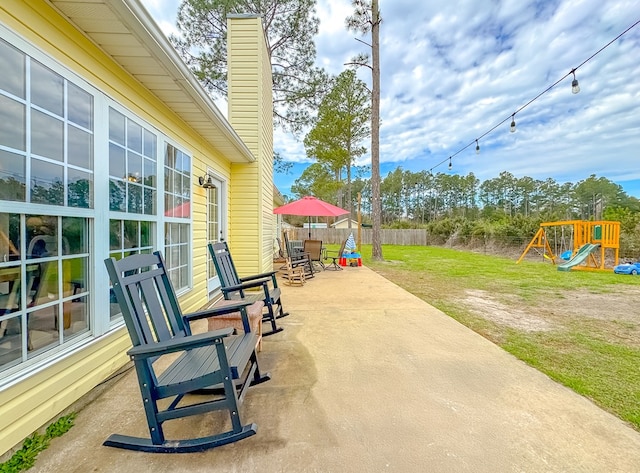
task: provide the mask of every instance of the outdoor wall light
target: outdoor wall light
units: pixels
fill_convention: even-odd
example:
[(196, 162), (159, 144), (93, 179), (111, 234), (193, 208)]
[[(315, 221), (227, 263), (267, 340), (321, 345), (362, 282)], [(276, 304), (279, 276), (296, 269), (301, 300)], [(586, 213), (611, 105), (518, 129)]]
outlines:
[(579, 83), (577, 79), (575, 77), (575, 69), (573, 69), (570, 71), (573, 75), (572, 88), (572, 93), (575, 94), (579, 93), (580, 91)]
[(209, 174), (205, 174), (205, 175), (198, 178), (199, 185), (205, 189), (214, 188), (215, 186), (213, 182), (213, 178)]
[(512, 120), (510, 126), (510, 132), (513, 133), (516, 131), (515, 114), (516, 113), (512, 114)]

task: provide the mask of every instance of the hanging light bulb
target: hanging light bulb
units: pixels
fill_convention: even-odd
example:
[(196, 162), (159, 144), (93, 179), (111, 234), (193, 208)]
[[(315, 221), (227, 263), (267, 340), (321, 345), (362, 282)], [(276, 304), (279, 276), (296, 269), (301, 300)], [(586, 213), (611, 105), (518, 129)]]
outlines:
[(449, 157), (449, 161), (448, 168), (450, 171), (452, 168), (452, 166), (451, 157)]
[(516, 113), (512, 114), (512, 120), (510, 126), (510, 132), (513, 133), (516, 131), (515, 114)]
[(480, 153), (480, 149), (477, 138), (475, 141), (476, 141), (476, 146), (475, 150), (476, 154), (479, 154)]
[(580, 91), (579, 83), (575, 76), (575, 69), (573, 69), (570, 71), (573, 75), (572, 86), (572, 93), (575, 94), (579, 93)]

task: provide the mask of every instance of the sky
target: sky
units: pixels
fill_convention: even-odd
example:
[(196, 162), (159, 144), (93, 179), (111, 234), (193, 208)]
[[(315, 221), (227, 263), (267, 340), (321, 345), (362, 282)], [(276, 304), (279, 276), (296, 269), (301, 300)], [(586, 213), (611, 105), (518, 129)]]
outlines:
[[(496, 177), (505, 170), (518, 178), (525, 176), (543, 180), (551, 177), (560, 183), (579, 182), (593, 174), (615, 181), (630, 195), (640, 198), (640, 23), (607, 47), (608, 43), (640, 20), (640, 0), (379, 0), (382, 22), (380, 31), (381, 89), (380, 172), (382, 177), (399, 167), (413, 172), (424, 171), (474, 175), (482, 181)], [(370, 42), (370, 38), (358, 36), (344, 27), (345, 18), (353, 12), (350, 0), (318, 0), (316, 9), (321, 28), (316, 38), (317, 64), (335, 76), (345, 69), (344, 63), (368, 48), (355, 38)], [(274, 146), (284, 159), (295, 163), (289, 175), (276, 174), (275, 183), (283, 194), (290, 195), (290, 187), (312, 161), (307, 158), (301, 138), (275, 130)], [(175, 20), (179, 0), (141, 0), (165, 33), (175, 32)], [(570, 71), (575, 68), (581, 92), (572, 95)], [(360, 68), (357, 76), (370, 85), (370, 69)], [(515, 111), (516, 132), (508, 131)], [(369, 152), (357, 164), (370, 164)], [(481, 153), (475, 153), (477, 138)], [(556, 86), (542, 93), (562, 78)], [(370, 149), (370, 141), (362, 144)]]

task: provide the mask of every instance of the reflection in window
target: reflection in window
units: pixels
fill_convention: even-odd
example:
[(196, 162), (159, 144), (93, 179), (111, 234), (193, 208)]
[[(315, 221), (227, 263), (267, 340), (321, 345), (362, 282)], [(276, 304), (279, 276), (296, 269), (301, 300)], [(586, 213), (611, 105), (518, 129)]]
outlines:
[[(67, 342), (74, 337), (89, 331), (90, 327), (89, 309), (90, 305), (90, 263), (88, 249), (89, 220), (77, 217), (0, 213), (0, 319), (0, 372)], [(25, 254), (20, 253), (20, 241), (24, 241)]]
[(30, 79), (31, 89), (31, 103), (60, 117), (63, 117), (64, 99), (64, 81), (62, 77), (37, 61), (31, 59), (31, 75)]
[(93, 169), (93, 135), (83, 130), (81, 130), (69, 124), (68, 129), (68, 164), (80, 167), (86, 169)]
[(0, 95), (0, 145), (17, 150), (22, 151), (26, 151), (26, 108), (24, 104), (4, 96)]
[(0, 200), (20, 201), (23, 202), (26, 197), (25, 179), (26, 171), (25, 165), (26, 161), (25, 156), (18, 154), (0, 150)]
[(31, 175), (31, 201), (33, 202), (54, 205), (63, 205), (64, 201), (64, 193), (63, 170), (62, 166), (32, 158)]
[(71, 83), (68, 83), (68, 120), (77, 125), (88, 130), (93, 130), (93, 101), (92, 96), (83, 90)]
[(156, 158), (157, 136), (114, 109), (109, 108), (110, 122), (109, 164), (110, 184), (110, 210), (131, 213), (151, 215), (156, 215)]
[[(0, 200), (21, 201), (51, 205), (93, 208), (93, 171), (94, 149), (93, 126), (93, 96), (51, 69), (0, 40), (0, 65), (15, 66), (1, 69), (12, 73), (0, 77), (0, 144), (3, 148), (0, 152)], [(27, 127), (26, 115), (31, 118)], [(27, 153), (27, 142), (30, 146)]]
[(70, 168), (68, 170), (68, 187), (67, 202), (69, 207), (89, 208), (93, 208), (93, 190), (91, 185), (92, 179), (92, 175), (86, 172)]
[(13, 47), (0, 38), (0, 71), (11, 71), (11, 74), (6, 73), (0, 74), (0, 90), (3, 90), (10, 94), (23, 99), (25, 98), (25, 54)]
[[(133, 254), (144, 253), (150, 253), (154, 251), (154, 246), (155, 222), (136, 220), (123, 220), (111, 219), (109, 223), (110, 233), (110, 249), (109, 256), (118, 260)], [(112, 320), (120, 316), (121, 312), (111, 289), (110, 300), (110, 317)]]
[(40, 156), (53, 159), (62, 162), (64, 158), (63, 154), (64, 148), (64, 131), (63, 121), (33, 109), (31, 117), (31, 152)]

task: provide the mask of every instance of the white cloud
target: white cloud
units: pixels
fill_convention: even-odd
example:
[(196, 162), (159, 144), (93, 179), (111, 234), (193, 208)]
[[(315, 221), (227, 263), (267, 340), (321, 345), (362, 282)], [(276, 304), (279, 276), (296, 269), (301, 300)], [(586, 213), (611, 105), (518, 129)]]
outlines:
[[(512, 134), (508, 131), (511, 114), (580, 64), (640, 18), (640, 0), (525, 0), (521, 1), (499, 0), (480, 2), (476, 0), (381, 0), (380, 5), (383, 21), (381, 28), (381, 163), (392, 162), (410, 170), (430, 169), (469, 144), (474, 144), (453, 158), (454, 170), (462, 175), (471, 172), (482, 179), (494, 177), (505, 170), (519, 177), (526, 175), (538, 179), (551, 178), (576, 182), (594, 173), (620, 182), (640, 178), (640, 31), (640, 24), (577, 70), (576, 75), (582, 91), (574, 96), (570, 90), (571, 76), (516, 114), (517, 132)], [(318, 0), (317, 12), (321, 20), (320, 31), (316, 39), (317, 63), (333, 74), (341, 72), (350, 58), (367, 49), (343, 26), (352, 9), (348, 0)], [(145, 5), (164, 29), (173, 24), (179, 2), (175, 0), (143, 0)], [(278, 132), (275, 137), (276, 149), (287, 159), (298, 162), (307, 161), (303, 146), (291, 136)], [(476, 139), (506, 118), (507, 122), (480, 139), (481, 155), (474, 154)], [(370, 84), (369, 71), (363, 68), (358, 75)], [(446, 171), (445, 164), (433, 171)]]

